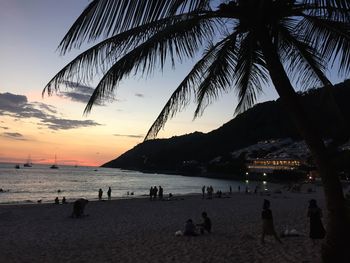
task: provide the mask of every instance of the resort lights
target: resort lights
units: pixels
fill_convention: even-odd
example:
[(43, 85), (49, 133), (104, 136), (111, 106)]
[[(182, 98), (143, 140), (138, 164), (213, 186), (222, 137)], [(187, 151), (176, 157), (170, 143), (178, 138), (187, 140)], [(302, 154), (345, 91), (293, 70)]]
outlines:
[(246, 174), (245, 172), (246, 176), (250, 173), (246, 172)]
[(245, 180), (245, 183), (248, 184), (249, 182), (249, 180)]
[(268, 183), (265, 181), (263, 181), (263, 184), (266, 185)]
[(265, 177), (268, 175), (264, 172), (263, 175)]

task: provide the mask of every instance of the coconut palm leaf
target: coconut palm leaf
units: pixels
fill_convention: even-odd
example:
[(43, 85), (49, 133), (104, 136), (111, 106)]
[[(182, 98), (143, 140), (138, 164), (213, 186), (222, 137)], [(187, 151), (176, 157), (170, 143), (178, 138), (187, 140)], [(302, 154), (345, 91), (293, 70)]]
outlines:
[(87, 7), (78, 18), (64, 37), (59, 46), (62, 55), (73, 48), (79, 48), (85, 41), (90, 42), (102, 37), (108, 37), (154, 21), (175, 15), (177, 13), (184, 13), (196, 10), (202, 10), (205, 8), (209, 9), (208, 1), (198, 0), (141, 0), (137, 1), (123, 0), (93, 0)]
[(262, 90), (262, 85), (268, 83), (268, 74), (266, 68), (265, 62), (261, 52), (257, 46), (254, 34), (249, 33), (242, 39), (238, 53), (237, 63), (234, 74), (235, 78), (236, 78), (235, 87), (239, 101), (235, 111), (235, 113), (240, 113), (251, 107), (255, 103), (257, 96)]
[(233, 81), (232, 76), (234, 74), (234, 70), (236, 58), (236, 42), (237, 34), (233, 34), (225, 38), (225, 41), (213, 52), (211, 65), (207, 68), (203, 75), (204, 77), (196, 92), (197, 107), (194, 114), (194, 119), (202, 115), (206, 107), (219, 97), (220, 93), (226, 92), (232, 88)]
[(213, 22), (207, 18), (213, 18), (213, 14), (208, 14), (203, 16), (198, 16), (192, 19), (182, 21), (170, 26), (154, 35), (146, 41), (125, 55), (119, 60), (108, 70), (95, 89), (86, 107), (84, 112), (87, 113), (91, 110), (95, 100), (103, 98), (105, 94), (109, 94), (117, 85), (120, 80), (129, 75), (132, 71), (150, 74), (159, 63), (162, 69), (168, 54), (174, 62), (174, 53), (180, 59), (187, 57), (192, 57), (198, 51), (201, 44), (212, 37), (214, 33), (213, 28)]
[(339, 62), (339, 68), (341, 74), (346, 74), (350, 72), (350, 24), (346, 23), (331, 21), (327, 19), (304, 15), (304, 19), (300, 21), (299, 26), (300, 30), (303, 30), (306, 37), (306, 41), (317, 50), (319, 50), (324, 59), (333, 62)]
[(173, 25), (180, 21), (192, 18), (198, 14), (192, 13), (184, 15), (183, 14), (163, 19), (136, 27), (112, 37), (106, 39), (95, 45), (79, 55), (58, 72), (49, 82), (43, 91), (43, 95), (46, 91), (50, 96), (53, 91), (58, 91), (61, 83), (69, 80), (77, 82), (81, 81), (84, 82), (88, 82), (92, 80), (96, 74), (100, 73), (103, 74), (121, 57), (151, 37), (158, 32), (159, 32), (169, 25)]
[(158, 133), (164, 126), (168, 119), (173, 117), (176, 113), (180, 111), (187, 106), (190, 101), (191, 95), (191, 91), (195, 91), (201, 84), (205, 75), (208, 70), (207, 70), (212, 64), (216, 57), (218, 52), (226, 42), (230, 41), (231, 36), (226, 38), (209, 47), (204, 53), (202, 57), (194, 66), (188, 75), (184, 79), (176, 89), (171, 96), (154, 122), (145, 136), (145, 140), (151, 139), (156, 137)]

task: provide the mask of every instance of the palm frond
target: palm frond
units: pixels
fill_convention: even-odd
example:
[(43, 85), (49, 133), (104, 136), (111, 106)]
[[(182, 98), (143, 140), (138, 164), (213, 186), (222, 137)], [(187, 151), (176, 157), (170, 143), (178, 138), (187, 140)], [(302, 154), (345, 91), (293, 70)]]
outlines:
[(253, 34), (246, 34), (240, 44), (240, 48), (238, 51), (238, 56), (237, 63), (234, 74), (235, 80), (235, 87), (239, 99), (238, 104), (235, 111), (236, 114), (243, 112), (249, 108), (256, 102), (257, 96), (262, 90), (262, 85), (268, 83), (268, 74), (266, 68), (264, 59), (262, 54), (257, 45)]
[(299, 22), (298, 28), (306, 37), (305, 41), (311, 45), (315, 50), (319, 50), (322, 57), (332, 63), (339, 63), (340, 74), (346, 74), (350, 72), (350, 24), (346, 23), (328, 20), (329, 19), (305, 15), (303, 15), (303, 19)]
[(136, 75), (139, 71), (143, 74), (150, 74), (159, 63), (161, 70), (168, 55), (170, 55), (173, 62), (175, 60), (174, 55), (181, 60), (186, 57), (192, 57), (196, 53), (203, 42), (212, 38), (214, 33), (213, 28), (212, 14), (199, 16), (187, 20), (181, 21), (173, 25), (167, 27), (163, 30), (153, 35), (152, 37), (129, 52), (116, 62), (107, 72), (98, 84), (87, 105), (84, 112), (88, 113), (91, 109), (95, 100), (103, 98), (105, 92), (110, 93), (117, 85), (121, 79), (128, 76), (133, 69)]
[(50, 96), (53, 91), (59, 90), (60, 83), (67, 81), (67, 80), (75, 82), (90, 82), (96, 74), (100, 72), (103, 74), (121, 57), (151, 37), (158, 32), (164, 29), (167, 25), (172, 25), (180, 21), (191, 18), (195, 14), (189, 14), (185, 15), (184, 14), (166, 18), (133, 28), (129, 30), (107, 39), (90, 48), (79, 55), (58, 72), (49, 82), (43, 90), (43, 95), (46, 91)]
[(77, 19), (62, 40), (58, 48), (63, 55), (72, 48), (78, 48), (86, 41), (93, 41), (101, 37), (105, 38), (131, 29), (157, 20), (176, 15), (179, 10), (183, 13), (209, 8), (208, 1), (194, 0), (136, 0), (132, 1), (128, 0), (93, 0)]
[(219, 97), (222, 92), (226, 92), (232, 87), (234, 70), (236, 57), (236, 42), (237, 34), (235, 33), (225, 38), (225, 40), (212, 54), (212, 60), (211, 64), (204, 73), (204, 77), (201, 83), (196, 92), (196, 96), (197, 106), (194, 115), (194, 119), (202, 115), (206, 107)]
[(296, 20), (289, 19), (283, 21), (279, 29), (280, 39), (279, 55), (283, 64), (284, 64), (291, 79), (295, 80), (297, 85), (306, 90), (322, 83), (324, 85), (328, 85), (331, 84), (325, 74), (327, 63), (316, 50), (302, 40), (306, 37), (297, 33), (296, 27), (298, 23)]
[(160, 130), (163, 128), (168, 119), (174, 117), (176, 113), (180, 111), (189, 104), (191, 96), (191, 91), (194, 91), (202, 82), (206, 72), (215, 59), (217, 53), (224, 43), (230, 39), (226, 38), (213, 45), (209, 47), (205, 52), (200, 60), (197, 62), (189, 73), (180, 84), (173, 93), (152, 125), (146, 135), (145, 140), (147, 140), (155, 138)]

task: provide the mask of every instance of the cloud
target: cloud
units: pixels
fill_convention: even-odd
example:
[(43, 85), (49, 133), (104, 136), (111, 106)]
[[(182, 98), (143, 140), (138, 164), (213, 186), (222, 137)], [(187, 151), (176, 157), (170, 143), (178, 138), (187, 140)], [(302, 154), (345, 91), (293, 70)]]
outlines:
[(74, 120), (66, 119), (54, 118), (53, 116), (53, 118), (42, 120), (41, 122), (45, 124), (49, 129), (56, 130), (65, 130), (78, 128), (96, 126), (102, 125), (94, 121), (90, 120)]
[[(87, 104), (90, 98), (94, 91), (94, 88), (74, 82), (66, 81), (63, 84), (68, 88), (69, 88), (73, 91), (63, 91), (59, 92), (59, 96), (64, 98), (71, 99), (70, 100), (82, 103)], [(103, 100), (104, 101), (98, 100), (96, 100), (95, 105), (102, 106), (106, 105), (105, 104), (104, 102), (112, 102), (116, 100), (111, 92), (110, 94), (107, 94)]]
[(35, 118), (39, 120), (39, 124), (43, 125), (50, 129), (55, 130), (64, 130), (85, 127), (98, 126), (100, 124), (92, 120), (76, 120), (61, 118), (56, 116), (58, 113), (57, 109), (54, 106), (39, 102), (35, 102), (29, 103), (26, 96), (21, 95), (17, 95), (9, 93), (0, 93), (0, 116), (9, 116), (15, 118), (15, 120), (19, 120), (31, 118)]
[(113, 134), (113, 136), (121, 137), (136, 138), (142, 138), (145, 136), (141, 135), (129, 135), (125, 134), (127, 135), (123, 134)]
[(140, 98), (144, 98), (145, 97), (144, 94), (140, 93), (135, 93), (135, 96)]
[(15, 132), (5, 132), (1, 135), (4, 137), (5, 137), (16, 140), (27, 140), (22, 134)]

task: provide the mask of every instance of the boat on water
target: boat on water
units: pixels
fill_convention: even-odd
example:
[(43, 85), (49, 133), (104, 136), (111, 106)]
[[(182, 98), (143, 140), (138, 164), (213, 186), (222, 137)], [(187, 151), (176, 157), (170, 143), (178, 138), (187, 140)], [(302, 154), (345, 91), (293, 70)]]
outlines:
[(23, 166), (26, 167), (32, 167), (32, 163), (30, 155), (29, 154), (27, 161)]
[(57, 157), (55, 154), (55, 160), (54, 164), (50, 166), (50, 169), (59, 169), (59, 167), (57, 165)]

